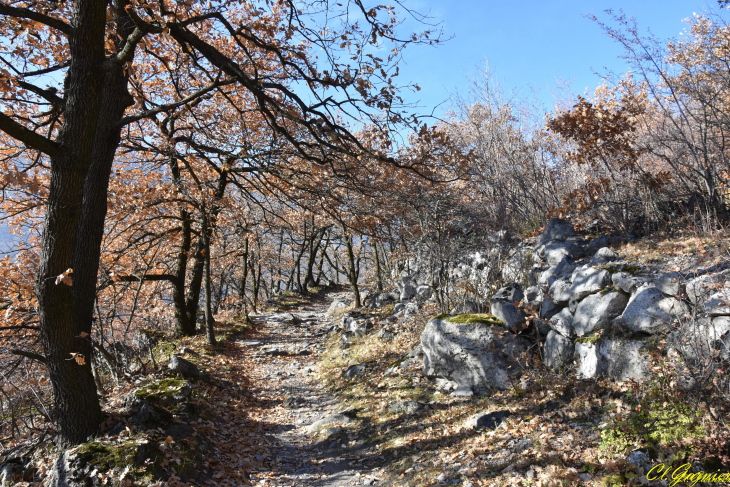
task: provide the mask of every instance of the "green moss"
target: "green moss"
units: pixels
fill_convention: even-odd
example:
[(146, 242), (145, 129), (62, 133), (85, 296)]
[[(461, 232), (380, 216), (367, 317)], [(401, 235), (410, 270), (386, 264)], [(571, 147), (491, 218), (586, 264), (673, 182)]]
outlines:
[(462, 324), (481, 323), (489, 325), (501, 325), (505, 324), (502, 321), (490, 314), (461, 314), (445, 319), (451, 323)]
[(643, 398), (636, 406), (632, 407), (628, 415), (615, 422), (613, 427), (603, 430), (601, 437), (601, 449), (612, 452), (624, 452), (628, 449), (637, 445), (673, 445), (682, 440), (704, 435), (704, 429), (700, 424), (700, 414), (697, 409), (676, 399), (668, 400), (655, 391)]
[(135, 397), (153, 404), (168, 403), (176, 401), (173, 396), (180, 392), (186, 386), (186, 381), (172, 378), (169, 378), (148, 384), (135, 392)]
[(120, 444), (104, 442), (91, 442), (81, 445), (76, 452), (78, 456), (86, 461), (91, 465), (102, 471), (114, 469), (122, 469), (128, 466), (134, 466), (140, 451), (141, 446), (146, 444), (146, 440), (130, 440)]
[(592, 333), (592, 334), (577, 338), (576, 338), (575, 342), (578, 343), (585, 344), (589, 344), (593, 345), (594, 344), (601, 338), (601, 334), (599, 333)]
[(448, 313), (443, 313), (433, 317), (433, 319), (438, 320), (442, 320), (450, 317), (451, 315)]

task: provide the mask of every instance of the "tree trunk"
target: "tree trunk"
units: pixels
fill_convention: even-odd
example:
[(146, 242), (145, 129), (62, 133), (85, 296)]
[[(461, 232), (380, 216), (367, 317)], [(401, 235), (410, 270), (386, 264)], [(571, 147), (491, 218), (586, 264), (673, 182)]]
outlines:
[(204, 257), (205, 277), (204, 281), (205, 305), (205, 320), (208, 344), (211, 345), (216, 345), (216, 341), (214, 329), (214, 321), (211, 302), (212, 296), (210, 269), (210, 234), (207, 216), (203, 215), (202, 235), (204, 246)]
[(376, 285), (378, 292), (383, 292), (383, 287), (381, 275), (381, 268), (379, 255), (376, 241), (373, 241), (372, 247), (373, 249), (375, 263), (376, 269)]
[(344, 233), (344, 228), (343, 230), (344, 237), (347, 253), (349, 266), (348, 273), (348, 278), (355, 296), (355, 307), (359, 309), (362, 305), (358, 284), (358, 276), (352, 244), (352, 237)]

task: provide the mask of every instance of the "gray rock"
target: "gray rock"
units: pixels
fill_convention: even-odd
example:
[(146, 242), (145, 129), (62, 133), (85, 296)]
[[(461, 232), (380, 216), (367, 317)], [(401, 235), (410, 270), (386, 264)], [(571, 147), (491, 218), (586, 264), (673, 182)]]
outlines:
[(475, 430), (494, 430), (507, 418), (512, 414), (507, 410), (503, 410), (489, 413), (481, 413), (472, 417), (467, 421), (466, 426)]
[(569, 237), (575, 235), (575, 230), (572, 224), (566, 220), (557, 218), (553, 218), (548, 223), (545, 229), (538, 238), (536, 244), (536, 248), (551, 241), (564, 241)]
[(172, 356), (168, 363), (168, 369), (174, 373), (182, 375), (183, 377), (192, 378), (196, 378), (201, 376), (200, 371), (196, 365), (180, 357)]
[(475, 394), (471, 388), (462, 386), (458, 386), (456, 389), (451, 392), (450, 396), (457, 397), (471, 397)]
[(506, 389), (510, 388), (514, 379), (520, 376), (523, 357), (529, 347), (529, 341), (509, 333), (504, 327), (480, 323), (458, 324), (439, 319), (431, 319), (426, 325), (421, 337), (421, 342), (424, 354), (423, 363), (423, 371), (425, 375), (447, 377), (455, 381), (461, 386), (467, 386), (479, 394), (489, 388)]
[(646, 344), (641, 341), (616, 339), (605, 339), (598, 342), (598, 351), (599, 361), (603, 362), (602, 373), (608, 377), (618, 381), (631, 380), (642, 380), (646, 378), (650, 375), (650, 359), (645, 350)]
[(589, 242), (588, 246), (588, 250), (594, 253), (604, 247), (607, 247), (619, 245), (624, 241), (620, 236), (614, 235), (604, 235), (594, 239)]
[[(78, 446), (62, 453), (55, 462), (47, 480), (49, 487), (102, 487), (102, 480), (95, 475), (98, 470), (95, 461), (99, 453), (80, 454)], [(132, 456), (127, 457), (130, 461), (129, 465), (120, 465), (114, 468), (116, 475), (120, 476), (126, 467), (132, 470), (143, 462), (147, 454), (151, 450), (150, 443), (146, 440), (140, 440), (136, 448), (136, 453)], [(108, 443), (110, 449), (115, 447), (116, 443)], [(118, 477), (114, 480), (123, 480)]]
[(329, 426), (336, 424), (348, 424), (354, 421), (354, 414), (347, 412), (342, 412), (325, 417), (311, 424), (307, 429), (308, 435), (316, 435), (321, 430)]
[(524, 294), (521, 285), (513, 282), (506, 286), (500, 289), (490, 298), (490, 302), (503, 301), (512, 303), (524, 300)]
[(407, 301), (411, 299), (416, 296), (417, 291), (416, 287), (410, 284), (406, 284), (402, 289), (400, 293), (400, 301)]
[(396, 298), (392, 294), (388, 293), (382, 293), (375, 295), (371, 301), (373, 307), (379, 308), (392, 303), (396, 301)]
[(639, 468), (644, 474), (648, 473), (651, 469), (653, 465), (650, 456), (646, 453), (640, 450), (635, 450), (630, 453), (627, 458), (627, 462), (632, 464)]
[(351, 304), (342, 300), (334, 300), (331, 304), (327, 310), (327, 314), (332, 314), (338, 311), (343, 310), (349, 307), (350, 305)]
[(555, 281), (549, 288), (548, 294), (553, 301), (561, 305), (566, 305), (570, 300), (570, 293), (571, 283), (567, 280), (561, 279)]
[(688, 298), (692, 304), (702, 303), (708, 299), (710, 295), (714, 294), (720, 286), (720, 276), (711, 274), (694, 278), (689, 280), (686, 285), (686, 293)]
[(381, 340), (388, 342), (392, 341), (395, 338), (396, 334), (392, 331), (386, 328), (381, 328), (377, 335)]
[(396, 285), (399, 293), (404, 289), (409, 286), (413, 287), (417, 287), (417, 283), (414, 276), (407, 276), (402, 278), (401, 278), (396, 281)]
[(579, 378), (588, 379), (601, 375), (620, 381), (629, 380), (642, 380), (650, 375), (650, 358), (645, 351), (646, 343), (641, 341), (617, 339), (603, 339), (595, 343), (582, 343), (578, 340), (575, 344), (575, 352), (574, 357), (578, 365), (577, 374)]
[(565, 337), (569, 338), (575, 335), (573, 327), (573, 316), (566, 307), (549, 320), (549, 325), (551, 329), (559, 333)]
[(355, 322), (355, 317), (351, 315), (347, 315), (343, 316), (340, 321), (339, 326), (340, 329), (349, 331), (348, 329), (351, 323)]
[(680, 296), (686, 293), (686, 288), (685, 279), (683, 275), (677, 272), (671, 272), (673, 273), (663, 274), (657, 277), (655, 281), (655, 287), (668, 296)]
[(563, 309), (564, 309), (565, 305), (561, 305), (553, 301), (548, 299), (543, 301), (540, 306), (540, 318), (548, 320), (557, 314)]
[(341, 348), (345, 349), (346, 348), (354, 341), (356, 337), (353, 333), (345, 331), (343, 331), (340, 336), (340, 344)]
[(532, 286), (527, 288), (524, 292), (524, 297), (527, 302), (533, 302), (542, 300), (542, 292), (538, 286)]
[(704, 304), (703, 310), (711, 317), (718, 316), (730, 316), (730, 290), (724, 288), (722, 291), (712, 294)]
[(417, 314), (419, 310), (419, 308), (417, 304), (412, 302), (406, 304), (403, 313), (403, 317), (406, 318)]
[(685, 321), (679, 329), (669, 335), (668, 340), (669, 346), (678, 351), (683, 358), (693, 360), (706, 359), (716, 354), (716, 350), (724, 351), (723, 355), (727, 355), (726, 339), (730, 336), (730, 317), (724, 316), (719, 316), (714, 318), (702, 317), (692, 320)]
[(576, 374), (579, 379), (591, 379), (602, 373), (601, 367), (603, 364), (599, 363), (597, 346), (595, 344), (576, 341), (575, 346), (574, 359), (577, 363), (577, 367)]
[(393, 413), (414, 414), (425, 410), (427, 406), (425, 404), (415, 401), (399, 401), (391, 403), (388, 407), (388, 411)]
[(631, 294), (639, 287), (650, 281), (647, 277), (639, 276), (634, 276), (625, 272), (617, 272), (612, 275), (612, 283), (625, 292)]
[(403, 303), (396, 303), (393, 309), (392, 315), (395, 315), (404, 311), (405, 307), (405, 304)]
[(431, 286), (423, 285), (417, 287), (416, 294), (417, 301), (424, 302), (430, 299), (433, 295), (433, 290)]
[(589, 295), (600, 291), (611, 284), (611, 277), (609, 272), (603, 269), (598, 269), (591, 267), (575, 269), (572, 278), (572, 284), (570, 288), (570, 292), (571, 300), (578, 301)]
[(357, 337), (363, 337), (371, 331), (373, 326), (371, 321), (367, 320), (352, 320), (347, 326), (346, 330), (352, 334)]
[(617, 317), (621, 315), (626, 307), (629, 300), (628, 296), (621, 292), (609, 292), (590, 295), (578, 303), (573, 318), (573, 329), (578, 336), (583, 336), (592, 332), (609, 324)]
[(622, 325), (633, 331), (649, 333), (654, 333), (670, 325), (674, 317), (684, 314), (687, 310), (677, 298), (666, 297), (656, 288), (649, 285), (645, 285), (637, 289), (634, 295), (632, 295), (622, 315), (614, 321), (618, 324)]
[(581, 258), (584, 254), (584, 250), (571, 242), (560, 242), (554, 241), (543, 246), (538, 249), (538, 254), (551, 266), (557, 266), (566, 258), (574, 260)]
[(366, 363), (361, 363), (363, 364), (358, 364), (349, 366), (342, 374), (342, 376), (347, 378), (351, 378), (355, 377), (364, 373), (366, 369)]
[(491, 304), (491, 308), (490, 310), (493, 315), (504, 323), (510, 328), (514, 327), (525, 322), (526, 320), (526, 316), (523, 311), (510, 302), (502, 301), (496, 301)]
[(544, 362), (547, 367), (553, 369), (558, 369), (567, 365), (572, 361), (574, 350), (574, 345), (572, 340), (567, 338), (552, 329), (547, 336), (544, 348)]
[(603, 247), (598, 250), (591, 259), (590, 262), (591, 265), (603, 265), (607, 263), (615, 261), (619, 259), (619, 255), (608, 247)]

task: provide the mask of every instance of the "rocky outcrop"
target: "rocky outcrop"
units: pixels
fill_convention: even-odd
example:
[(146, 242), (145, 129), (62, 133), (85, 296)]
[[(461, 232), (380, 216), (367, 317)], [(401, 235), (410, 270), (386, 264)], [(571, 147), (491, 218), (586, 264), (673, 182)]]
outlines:
[(423, 362), (424, 375), (445, 377), (454, 380), (458, 385), (470, 388), (475, 392), (480, 393), (492, 388), (503, 390), (511, 387), (514, 381), (521, 373), (521, 365), (525, 365), (523, 358), (529, 347), (528, 341), (511, 333), (504, 327), (487, 323), (477, 322), (463, 324), (450, 322), (446, 319), (434, 318), (428, 322), (422, 334), (421, 343), (424, 355)]

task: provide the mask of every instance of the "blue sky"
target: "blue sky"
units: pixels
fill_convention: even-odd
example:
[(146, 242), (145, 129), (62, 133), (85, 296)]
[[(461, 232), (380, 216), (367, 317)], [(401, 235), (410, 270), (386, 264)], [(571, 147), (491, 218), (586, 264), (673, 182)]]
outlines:
[[(407, 5), (421, 12), (429, 12), (435, 21), (442, 21), (445, 34), (454, 38), (437, 48), (420, 47), (405, 49), (405, 63), (401, 68), (401, 81), (414, 80), (423, 90), (407, 98), (412, 102), (421, 99), (421, 114), (458, 91), (464, 94), (468, 89), (468, 75), (484, 68), (488, 60), (490, 70), (506, 90), (534, 91), (542, 104), (549, 108), (553, 105), (553, 93), (560, 80), (569, 82), (570, 91), (577, 94), (593, 89), (602, 79), (593, 72), (604, 72), (606, 68), (621, 74), (627, 71), (626, 63), (619, 57), (622, 48), (602, 32), (599, 26), (584, 15), (593, 14), (604, 20), (610, 20), (605, 9), (622, 10), (628, 15), (635, 17), (643, 33), (649, 30), (659, 38), (675, 37), (686, 27), (682, 20), (694, 14), (717, 8), (715, 0), (645, 0), (633, 1), (599, 0), (524, 0), (520, 2), (500, 1), (456, 0), (449, 2), (433, 0), (406, 0)], [(442, 108), (436, 114), (443, 114)]]

